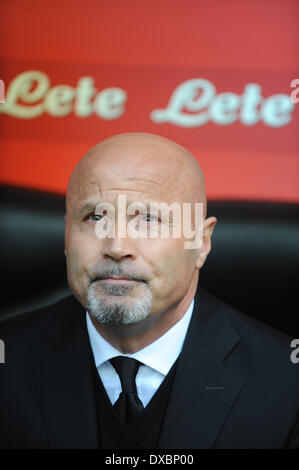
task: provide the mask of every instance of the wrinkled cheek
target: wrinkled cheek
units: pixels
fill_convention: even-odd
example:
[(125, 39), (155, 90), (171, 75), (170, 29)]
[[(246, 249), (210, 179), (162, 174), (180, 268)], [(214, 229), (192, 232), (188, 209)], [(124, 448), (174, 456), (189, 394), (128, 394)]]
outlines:
[(157, 266), (153, 278), (152, 285), (154, 300), (157, 302), (164, 302), (171, 296), (176, 285), (175, 278), (176, 280), (177, 274), (178, 266), (171, 257), (166, 257), (163, 262), (162, 261), (157, 270)]
[(161, 276), (160, 283), (160, 293), (170, 299), (175, 299), (183, 295), (190, 284), (193, 272), (194, 272), (194, 265), (193, 256), (189, 249), (187, 253), (179, 247), (177, 250), (177, 254), (175, 257), (171, 256), (165, 259), (163, 276)]

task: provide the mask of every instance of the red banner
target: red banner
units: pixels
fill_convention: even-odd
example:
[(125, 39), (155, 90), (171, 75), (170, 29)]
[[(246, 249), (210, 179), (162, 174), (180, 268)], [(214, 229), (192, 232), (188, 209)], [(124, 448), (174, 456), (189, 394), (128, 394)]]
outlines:
[(5, 102), (0, 104), (1, 148), (1, 182), (64, 192), (70, 172), (77, 161), (89, 148), (106, 137), (123, 132), (142, 131), (159, 134), (183, 144), (198, 158), (206, 174), (209, 198), (242, 198), (299, 201), (299, 152), (298, 123), (299, 80), (298, 55), (298, 23), (299, 3), (291, 0), (242, 2), (214, 0), (208, 3), (199, 0), (151, 2), (151, 8), (143, 1), (80, 2), (19, 0), (1, 3), (1, 78), (5, 86)]

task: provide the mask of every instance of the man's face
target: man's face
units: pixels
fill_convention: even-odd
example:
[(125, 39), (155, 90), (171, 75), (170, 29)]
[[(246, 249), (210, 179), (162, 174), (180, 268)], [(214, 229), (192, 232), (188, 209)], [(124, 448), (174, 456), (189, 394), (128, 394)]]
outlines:
[[(170, 177), (168, 181), (160, 174), (158, 165), (145, 166), (140, 173), (140, 161), (134, 166), (133, 162), (118, 160), (113, 152), (113, 157), (104, 159), (89, 165), (88, 170), (84, 169), (73, 188), (67, 211), (65, 241), (68, 277), (70, 287), (81, 304), (88, 308), (88, 306), (104, 307), (104, 316), (108, 311), (113, 315), (121, 316), (124, 311), (127, 316), (124, 323), (137, 322), (147, 316), (151, 317), (162, 313), (177, 305), (186, 294), (196, 270), (196, 252), (184, 247), (185, 238), (132, 238), (128, 236), (120, 239), (118, 232), (118, 195), (126, 196), (127, 205), (133, 202), (142, 202), (145, 206), (151, 202), (182, 203), (182, 195), (173, 184), (175, 176), (169, 171)], [(97, 205), (104, 202), (111, 204), (115, 207), (116, 232), (114, 237), (99, 238), (96, 234), (96, 225), (105, 214), (95, 214)], [(149, 226), (154, 221), (145, 213), (139, 213), (135, 219), (143, 226)], [(125, 214), (127, 224), (134, 216)]]

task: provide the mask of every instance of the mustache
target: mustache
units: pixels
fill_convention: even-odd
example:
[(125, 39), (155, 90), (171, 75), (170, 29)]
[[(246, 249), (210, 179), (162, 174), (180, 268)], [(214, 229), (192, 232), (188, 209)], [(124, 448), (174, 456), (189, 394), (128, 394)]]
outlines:
[(109, 277), (114, 276), (128, 278), (126, 279), (144, 282), (146, 283), (148, 280), (148, 276), (145, 275), (137, 272), (130, 272), (121, 268), (121, 267), (116, 265), (109, 268), (104, 268), (96, 271), (91, 277), (91, 279), (90, 284), (91, 284), (99, 280), (102, 280)]

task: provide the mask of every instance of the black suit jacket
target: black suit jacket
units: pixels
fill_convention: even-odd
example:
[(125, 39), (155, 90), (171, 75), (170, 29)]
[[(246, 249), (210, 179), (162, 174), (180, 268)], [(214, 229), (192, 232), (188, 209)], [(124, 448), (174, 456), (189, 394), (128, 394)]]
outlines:
[[(163, 449), (239, 448), (299, 448), (299, 364), (293, 364), (290, 359), (290, 338), (242, 314), (199, 288), (196, 295), (194, 311), (179, 362), (161, 433), (159, 447)], [(62, 301), (38, 311), (20, 316), (0, 324), (0, 336), (5, 342), (6, 362), (0, 365), (0, 448), (98, 448), (98, 432), (93, 390), (90, 355), (90, 348), (85, 319), (85, 311), (72, 296)]]

